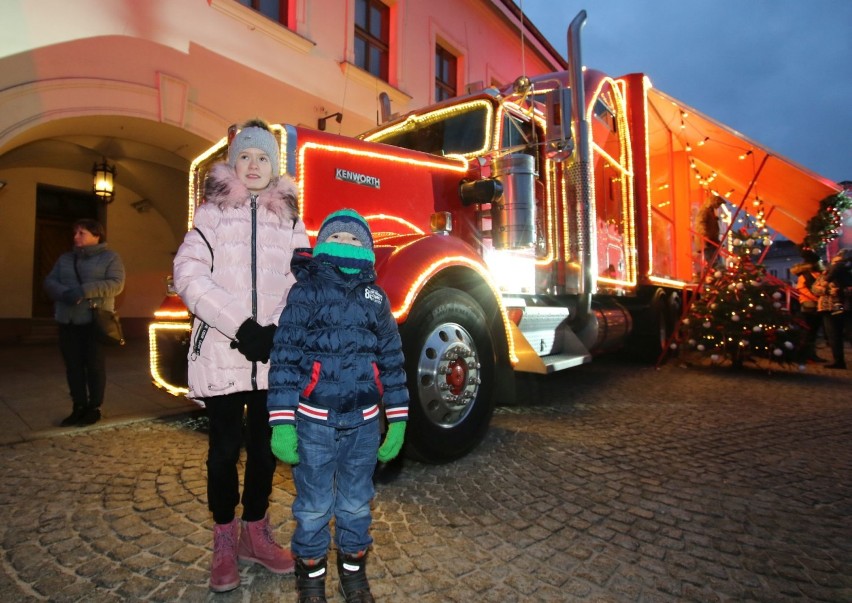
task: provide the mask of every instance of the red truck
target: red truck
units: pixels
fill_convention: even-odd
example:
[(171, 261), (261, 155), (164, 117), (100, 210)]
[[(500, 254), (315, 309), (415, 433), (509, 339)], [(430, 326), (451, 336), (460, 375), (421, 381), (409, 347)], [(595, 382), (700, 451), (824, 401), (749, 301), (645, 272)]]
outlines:
[[(290, 125), (275, 126), (281, 149), (281, 167), (298, 183), (300, 211), (312, 236), (330, 211), (351, 206), (367, 218), (374, 233), (378, 282), (388, 293), (402, 334), (411, 399), (406, 455), (426, 462), (447, 462), (469, 453), (485, 435), (496, 403), (512, 401), (516, 372), (545, 374), (587, 363), (598, 353), (625, 348), (652, 361), (659, 357), (703, 268), (702, 241), (695, 228), (696, 214), (707, 199), (723, 196), (732, 215), (761, 203), (770, 227), (794, 240), (801, 240), (806, 221), (817, 212), (819, 200), (840, 190), (835, 184), (795, 165), (653, 88), (645, 74), (614, 77), (581, 68), (579, 32), (586, 19), (582, 11), (568, 29), (569, 70), (531, 78), (521, 77), (504, 90), (487, 89), (390, 119), (357, 139)], [(175, 394), (186, 393), (186, 354), (190, 318), (178, 296), (168, 296), (149, 329), (153, 382)], [(227, 156), (227, 136), (195, 160), (191, 168), (188, 228), (209, 166)]]

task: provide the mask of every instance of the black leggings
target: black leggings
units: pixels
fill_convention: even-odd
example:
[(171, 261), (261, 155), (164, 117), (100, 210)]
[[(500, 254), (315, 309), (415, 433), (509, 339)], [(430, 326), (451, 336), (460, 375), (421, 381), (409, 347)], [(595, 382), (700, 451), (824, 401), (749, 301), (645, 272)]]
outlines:
[(246, 521), (257, 521), (265, 516), (268, 508), (276, 462), (271, 449), (271, 431), (266, 403), (268, 393), (264, 390), (238, 393), (204, 399), (210, 424), (207, 466), (208, 472), (207, 494), (209, 508), (216, 523), (225, 524), (233, 520), (237, 504), (240, 500), (238, 464), (244, 433), (246, 446), (246, 461), (242, 502), (243, 508), (242, 519)]

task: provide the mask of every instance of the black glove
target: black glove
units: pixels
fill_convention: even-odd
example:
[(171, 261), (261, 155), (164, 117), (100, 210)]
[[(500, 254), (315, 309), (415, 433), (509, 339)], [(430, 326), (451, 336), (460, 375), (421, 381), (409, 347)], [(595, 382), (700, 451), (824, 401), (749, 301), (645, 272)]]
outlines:
[(75, 305), (81, 301), (84, 297), (84, 293), (81, 287), (75, 287), (65, 290), (60, 296), (60, 301), (67, 304), (71, 305)]
[(236, 347), (250, 362), (268, 362), (276, 327), (275, 325), (260, 326), (256, 321), (250, 318), (241, 325), (236, 334), (236, 341), (231, 343), (231, 347)]

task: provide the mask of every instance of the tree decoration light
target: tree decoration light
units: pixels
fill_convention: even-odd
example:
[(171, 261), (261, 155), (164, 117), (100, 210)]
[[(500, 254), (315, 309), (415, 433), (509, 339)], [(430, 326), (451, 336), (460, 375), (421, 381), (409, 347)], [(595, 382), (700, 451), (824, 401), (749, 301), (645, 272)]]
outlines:
[(842, 216), (844, 212), (852, 208), (852, 198), (842, 192), (821, 199), (818, 212), (808, 222), (806, 226), (806, 235), (801, 245), (802, 249), (822, 253), (829, 242), (839, 237), (842, 224)]
[(760, 358), (779, 363), (798, 363), (806, 329), (804, 323), (790, 313), (781, 301), (785, 296), (783, 290), (785, 284), (768, 275), (765, 267), (756, 261), (769, 239), (763, 211), (760, 207), (755, 219), (731, 234), (734, 251), (725, 270), (716, 270), (708, 276), (699, 288), (697, 295), (681, 325), (678, 340), (685, 342), (680, 351), (692, 351), (707, 357), (715, 365), (727, 360), (735, 367)]

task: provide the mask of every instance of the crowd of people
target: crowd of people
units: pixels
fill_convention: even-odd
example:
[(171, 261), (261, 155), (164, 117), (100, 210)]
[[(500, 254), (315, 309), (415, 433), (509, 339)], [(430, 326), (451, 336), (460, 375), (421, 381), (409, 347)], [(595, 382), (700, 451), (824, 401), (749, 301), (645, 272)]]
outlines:
[(852, 313), (852, 249), (846, 247), (836, 252), (826, 268), (819, 255), (810, 249), (802, 252), (803, 262), (793, 267), (790, 271), (797, 277), (796, 288), (798, 296), (800, 314), (809, 329), (804, 347), (803, 360), (822, 363), (827, 361), (816, 353), (816, 346), (820, 330), (824, 333), (825, 338), (832, 356), (832, 361), (824, 366), (830, 369), (846, 369), (844, 353), (845, 337), (845, 324)]

